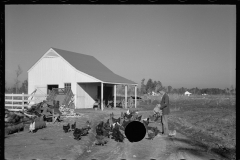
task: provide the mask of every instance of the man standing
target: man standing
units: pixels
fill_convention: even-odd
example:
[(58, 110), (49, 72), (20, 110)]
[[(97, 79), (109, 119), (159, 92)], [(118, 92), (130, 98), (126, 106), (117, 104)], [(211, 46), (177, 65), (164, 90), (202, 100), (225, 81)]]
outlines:
[(169, 97), (167, 93), (163, 91), (163, 95), (160, 105), (161, 105), (160, 108), (162, 111), (162, 116), (163, 130), (163, 134), (167, 135), (169, 134), (168, 123), (168, 116), (170, 112), (169, 103)]

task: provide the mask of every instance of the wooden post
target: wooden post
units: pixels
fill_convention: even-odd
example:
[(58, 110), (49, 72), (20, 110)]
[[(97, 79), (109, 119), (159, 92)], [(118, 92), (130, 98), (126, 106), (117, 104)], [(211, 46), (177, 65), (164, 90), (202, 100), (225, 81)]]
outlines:
[(135, 85), (135, 109), (137, 105), (137, 85)]
[(114, 85), (114, 108), (116, 108), (116, 85)]
[(103, 112), (103, 83), (101, 81), (101, 109)]
[(125, 108), (127, 108), (127, 85), (125, 85)]
[(13, 92), (12, 95), (12, 109), (14, 109), (13, 102)]
[(22, 110), (24, 110), (24, 93), (22, 93)]

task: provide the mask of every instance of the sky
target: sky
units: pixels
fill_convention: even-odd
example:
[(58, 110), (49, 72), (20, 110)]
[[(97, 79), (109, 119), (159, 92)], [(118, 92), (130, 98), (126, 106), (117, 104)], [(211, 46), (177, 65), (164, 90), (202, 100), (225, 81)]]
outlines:
[(153, 81), (161, 81), (163, 86), (171, 86), (176, 89), (181, 87), (190, 88), (196, 87), (201, 88), (230, 88), (231, 85), (236, 86), (236, 5), (90, 5), (5, 5), (5, 70), (6, 86), (12, 86), (16, 77), (16, 71), (19, 64), (23, 72), (18, 78), (22, 83), (27, 77), (27, 70), (44, 54), (52, 47), (93, 56), (115, 73), (128, 79), (140, 84), (142, 79), (145, 78), (145, 84), (150, 77)]

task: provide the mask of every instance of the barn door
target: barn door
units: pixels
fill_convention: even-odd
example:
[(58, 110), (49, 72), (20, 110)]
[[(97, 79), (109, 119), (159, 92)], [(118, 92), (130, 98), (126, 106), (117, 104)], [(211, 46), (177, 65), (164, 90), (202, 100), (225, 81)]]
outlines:
[(77, 104), (76, 108), (86, 108), (85, 101), (85, 96), (86, 84), (78, 84), (77, 87)]

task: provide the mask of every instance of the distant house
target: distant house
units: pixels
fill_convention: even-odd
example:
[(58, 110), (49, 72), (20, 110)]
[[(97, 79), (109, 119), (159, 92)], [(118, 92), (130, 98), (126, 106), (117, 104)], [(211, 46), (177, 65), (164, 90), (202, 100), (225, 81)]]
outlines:
[(73, 52), (55, 48), (50, 48), (28, 71), (28, 94), (32, 93), (36, 88), (43, 94), (47, 94), (54, 88), (71, 88), (74, 95), (74, 99), (75, 109), (84, 108), (92, 108), (94, 103), (96, 99), (99, 99), (101, 103), (101, 109), (103, 109), (103, 102), (107, 103), (109, 97), (113, 97), (116, 103), (116, 85), (125, 85), (125, 90), (127, 90), (127, 85), (135, 85), (135, 97), (136, 95), (137, 88), (137, 83), (120, 76), (116, 74), (109, 69), (94, 57), (92, 56)]
[(183, 94), (189, 96), (193, 93), (191, 93), (187, 91)]

